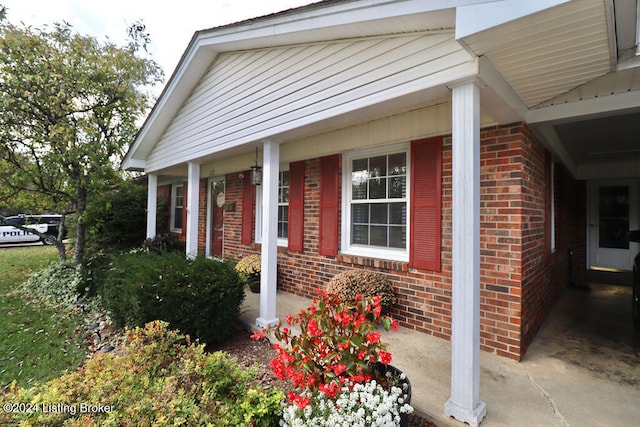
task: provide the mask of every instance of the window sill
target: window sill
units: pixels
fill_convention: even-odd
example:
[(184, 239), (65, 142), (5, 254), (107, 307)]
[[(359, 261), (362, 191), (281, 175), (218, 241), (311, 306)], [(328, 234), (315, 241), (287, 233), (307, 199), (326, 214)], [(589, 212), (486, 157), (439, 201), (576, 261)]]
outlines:
[(368, 267), (372, 267), (386, 270), (404, 272), (408, 271), (409, 262), (400, 261), (356, 255), (344, 254), (338, 254), (337, 261), (346, 264), (356, 265)]

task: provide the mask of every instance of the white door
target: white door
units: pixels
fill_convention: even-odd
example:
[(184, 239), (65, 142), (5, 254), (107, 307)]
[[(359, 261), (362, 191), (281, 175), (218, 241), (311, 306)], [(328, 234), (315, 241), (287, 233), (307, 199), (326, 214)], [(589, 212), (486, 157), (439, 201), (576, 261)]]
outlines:
[(630, 242), (628, 238), (628, 231), (639, 229), (639, 210), (638, 186), (636, 180), (617, 180), (613, 181), (594, 181), (589, 183), (588, 219), (589, 257), (589, 268), (596, 269), (618, 271), (632, 271), (633, 259), (638, 250), (638, 243)]

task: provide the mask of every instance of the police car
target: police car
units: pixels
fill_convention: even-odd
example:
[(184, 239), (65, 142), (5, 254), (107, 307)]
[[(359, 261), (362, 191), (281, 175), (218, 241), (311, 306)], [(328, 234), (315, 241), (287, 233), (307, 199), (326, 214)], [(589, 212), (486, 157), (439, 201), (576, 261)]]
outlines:
[[(58, 234), (58, 228), (62, 219), (62, 215), (20, 215), (7, 217), (4, 220), (0, 220), (0, 244), (7, 243), (22, 243), (42, 241), (44, 244), (49, 245), (55, 244), (55, 239)], [(42, 238), (36, 234), (15, 227), (11, 224), (17, 224), (44, 234), (46, 238)]]

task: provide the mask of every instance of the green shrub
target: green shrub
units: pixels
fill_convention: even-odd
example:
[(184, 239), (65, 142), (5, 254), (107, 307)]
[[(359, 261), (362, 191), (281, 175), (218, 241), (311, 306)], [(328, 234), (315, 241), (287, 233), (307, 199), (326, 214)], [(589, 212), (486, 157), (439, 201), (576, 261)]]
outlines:
[[(282, 409), (281, 405), (284, 395), (279, 388), (264, 390), (255, 380), (255, 369), (244, 369), (224, 353), (205, 353), (202, 345), (198, 346), (191, 343), (189, 337), (167, 329), (165, 322), (154, 322), (128, 332), (128, 340), (121, 355), (99, 353), (75, 371), (41, 385), (30, 388), (20, 388), (13, 385), (9, 392), (0, 396), (0, 404), (10, 404), (26, 410), (18, 412), (0, 411), (0, 424), (39, 426), (79, 425), (88, 426), (165, 426), (172, 425), (253, 426), (277, 426)], [(92, 405), (93, 411), (87, 411), (87, 405)], [(63, 409), (53, 413), (54, 406)], [(26, 412), (29, 407), (38, 411)]]
[(163, 233), (155, 236), (152, 238), (148, 238), (142, 243), (143, 248), (160, 253), (165, 252), (180, 252), (185, 253), (185, 243), (181, 241), (175, 236), (167, 233)]
[(72, 309), (75, 307), (83, 282), (80, 269), (75, 263), (68, 261), (52, 263), (47, 267), (31, 275), (21, 286), (21, 292), (26, 295), (34, 298), (51, 306), (60, 307), (67, 309)]
[(187, 259), (183, 253), (157, 253), (140, 250), (139, 251), (115, 256), (111, 262), (108, 270), (102, 276), (102, 282), (98, 288), (103, 303), (117, 326), (139, 326), (156, 319), (167, 321), (171, 326), (207, 343), (222, 342), (234, 332), (244, 296), (243, 283), (231, 263), (207, 259), (201, 255), (194, 259)]
[(394, 303), (394, 296), (393, 287), (384, 275), (369, 270), (359, 269), (355, 269), (342, 272), (334, 276), (328, 283), (326, 289), (327, 293), (334, 294), (338, 296), (342, 301), (354, 301), (357, 295), (368, 297), (379, 295), (383, 298), (381, 301), (383, 308), (388, 308)]
[(111, 190), (95, 196), (89, 200), (83, 219), (87, 230), (85, 243), (87, 255), (107, 249), (127, 249), (139, 246), (145, 238), (146, 224), (147, 190), (145, 186), (129, 181), (122, 181), (115, 186)]

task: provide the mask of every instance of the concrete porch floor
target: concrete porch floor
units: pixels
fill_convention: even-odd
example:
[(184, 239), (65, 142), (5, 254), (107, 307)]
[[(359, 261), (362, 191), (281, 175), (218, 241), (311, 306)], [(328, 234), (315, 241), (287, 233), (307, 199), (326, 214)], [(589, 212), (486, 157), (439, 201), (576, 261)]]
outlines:
[[(482, 352), (481, 361), (480, 398), (487, 404), (487, 416), (480, 426), (637, 426), (640, 419), (640, 333), (632, 331), (630, 311), (631, 288), (625, 286), (590, 284), (591, 291), (566, 290), (521, 363)], [(406, 372), (412, 384), (412, 404), (418, 414), (425, 416), (440, 426), (459, 426), (465, 425), (444, 415), (444, 405), (450, 396), (450, 342), (424, 334), (401, 328), (396, 332), (384, 333), (383, 338), (393, 356), (393, 364)], [(278, 291), (277, 300), (277, 316), (282, 319), (289, 313), (294, 314), (310, 304), (310, 300)], [(254, 325), (259, 311), (259, 294), (247, 293), (241, 318), (247, 325)]]

